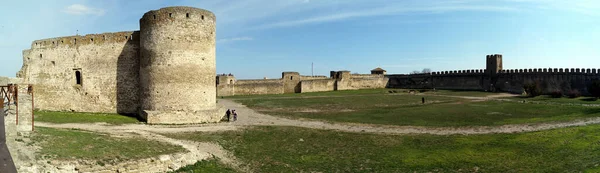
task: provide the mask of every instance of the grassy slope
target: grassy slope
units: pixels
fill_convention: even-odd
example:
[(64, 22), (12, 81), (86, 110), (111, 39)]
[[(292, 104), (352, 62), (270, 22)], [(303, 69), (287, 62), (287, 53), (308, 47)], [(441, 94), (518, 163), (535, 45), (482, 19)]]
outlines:
[(173, 137), (191, 140), (208, 141), (217, 141), (227, 149), (234, 152), (235, 156), (247, 163), (257, 172), (410, 172), (414, 171), (423, 172), (432, 171), (451, 172), (455, 171), (466, 172), (474, 172), (475, 168), (482, 172), (577, 172), (588, 169), (596, 169), (600, 161), (600, 125), (588, 126), (518, 134), (497, 134), (464, 136), (460, 135), (445, 136), (425, 135), (410, 135), (402, 136), (347, 133), (291, 127), (262, 127), (245, 131), (217, 133), (194, 133), (172, 134)]
[(88, 123), (105, 122), (111, 124), (118, 124), (135, 123), (140, 122), (135, 118), (117, 114), (99, 113), (92, 113), (70, 112), (63, 112), (41, 111), (35, 111), (35, 121), (55, 123)]
[(109, 160), (118, 159), (116, 160), (147, 158), (164, 154), (168, 154), (186, 151), (182, 147), (156, 141), (152, 141), (141, 138), (116, 138), (101, 134), (83, 131), (75, 130), (55, 129), (51, 128), (37, 127), (34, 141), (39, 142), (41, 147), (40, 154), (46, 157), (62, 160), (77, 159)]
[(540, 96), (534, 97), (533, 98), (527, 97), (513, 97), (509, 98), (512, 100), (521, 101), (534, 101), (547, 103), (568, 104), (580, 104), (584, 105), (589, 104), (600, 104), (600, 100), (596, 99), (592, 97), (586, 97), (570, 98), (564, 97), (558, 98), (554, 98), (550, 96), (544, 95)]
[[(561, 105), (551, 105), (493, 101), (473, 102), (463, 99), (450, 97), (413, 95), (404, 94), (398, 95), (383, 94), (380, 90), (372, 90), (370, 95), (355, 95), (351, 93), (331, 95), (327, 97), (268, 97), (264, 96), (252, 97), (247, 96), (243, 99), (235, 100), (263, 113), (294, 118), (303, 118), (320, 119), (329, 121), (397, 125), (440, 126), (489, 126), (522, 123), (534, 123), (558, 121), (567, 121), (582, 118), (600, 116), (600, 108), (592, 107)], [(427, 102), (434, 102), (431, 104), (420, 104), (422, 97), (425, 97)], [(480, 92), (474, 92), (477, 96)]]

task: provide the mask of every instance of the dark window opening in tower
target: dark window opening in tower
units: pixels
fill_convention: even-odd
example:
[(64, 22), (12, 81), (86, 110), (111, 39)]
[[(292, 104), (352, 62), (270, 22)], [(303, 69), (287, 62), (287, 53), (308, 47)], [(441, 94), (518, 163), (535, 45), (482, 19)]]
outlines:
[(169, 17), (172, 17), (172, 13), (169, 13)]
[(231, 80), (230, 79), (229, 84), (233, 84), (233, 80)]
[(92, 38), (89, 40), (92, 42), (95, 40)]
[(82, 85), (82, 79), (81, 72), (79, 71), (75, 71), (76, 83), (78, 85)]
[(128, 38), (128, 36), (125, 36), (126, 41)]
[(204, 20), (204, 16), (202, 14), (201, 19)]
[(189, 18), (190, 17), (189, 13), (186, 13), (186, 18)]
[(42, 58), (43, 57), (41, 53), (39, 57)]
[(153, 19), (156, 19), (156, 15), (153, 15)]
[(291, 75), (290, 80), (293, 80), (293, 76), (292, 77)]

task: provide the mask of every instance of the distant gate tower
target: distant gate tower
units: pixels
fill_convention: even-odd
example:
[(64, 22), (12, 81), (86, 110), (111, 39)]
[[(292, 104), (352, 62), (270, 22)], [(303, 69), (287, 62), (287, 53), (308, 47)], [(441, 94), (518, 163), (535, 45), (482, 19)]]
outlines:
[(500, 54), (495, 54), (491, 55), (487, 55), (486, 58), (486, 73), (491, 76), (493, 76), (503, 69), (502, 64), (502, 55)]
[(216, 18), (212, 12), (198, 8), (188, 7), (169, 7), (146, 12), (140, 20), (140, 90), (141, 108), (140, 113), (141, 117), (146, 119), (149, 124), (159, 123), (176, 124), (212, 122), (217, 122), (222, 118), (222, 113), (216, 105), (216, 95), (215, 80), (216, 72), (215, 49), (215, 32)]

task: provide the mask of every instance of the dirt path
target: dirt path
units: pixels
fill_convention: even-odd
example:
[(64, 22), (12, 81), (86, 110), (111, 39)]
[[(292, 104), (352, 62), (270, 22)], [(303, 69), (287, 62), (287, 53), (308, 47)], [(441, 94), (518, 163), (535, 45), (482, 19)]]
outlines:
[(580, 126), (600, 123), (600, 117), (594, 118), (583, 119), (567, 122), (532, 124), (519, 124), (496, 126), (453, 127), (440, 127), (406, 126), (380, 125), (366, 124), (344, 123), (332, 123), (314, 120), (290, 119), (263, 114), (257, 112), (239, 103), (229, 100), (220, 99), (219, 103), (227, 108), (236, 110), (239, 114), (238, 121), (215, 124), (206, 124), (182, 126), (158, 125), (129, 124), (125, 125), (91, 124), (55, 124), (39, 122), (35, 126), (58, 128), (76, 128), (91, 131), (102, 131), (106, 132), (111, 131), (144, 131), (154, 133), (200, 132), (206, 132), (236, 130), (245, 128), (251, 126), (291, 126), (318, 129), (336, 130), (347, 132), (374, 133), (397, 134), (423, 134), (446, 135), (462, 134), (463, 135), (479, 134), (502, 133), (512, 133), (536, 131), (560, 128), (565, 127)]
[(231, 124), (243, 126), (263, 125), (286, 126), (292, 126), (319, 129), (335, 130), (349, 132), (375, 133), (394, 134), (420, 134), (449, 135), (460, 134), (465, 135), (499, 133), (512, 133), (538, 131), (565, 127), (580, 126), (600, 123), (600, 117), (596, 118), (590, 118), (567, 122), (555, 123), (529, 124), (522, 124), (495, 126), (456, 127), (434, 127), (412, 126), (402, 126), (380, 125), (363, 124), (341, 123), (332, 123), (310, 120), (297, 120), (271, 116), (259, 113), (239, 103), (228, 100), (219, 100), (219, 103), (224, 105), (226, 108), (235, 109), (239, 114), (238, 121)]

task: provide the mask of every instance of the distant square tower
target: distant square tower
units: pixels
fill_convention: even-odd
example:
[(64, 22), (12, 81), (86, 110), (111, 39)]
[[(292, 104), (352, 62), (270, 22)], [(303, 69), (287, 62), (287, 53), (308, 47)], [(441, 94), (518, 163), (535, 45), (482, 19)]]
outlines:
[(496, 74), (503, 69), (502, 64), (502, 55), (500, 54), (494, 54), (492, 55), (487, 55), (486, 58), (486, 73), (489, 75), (494, 75)]
[(371, 74), (381, 74), (385, 75), (386, 74), (386, 70), (383, 69), (379, 67), (376, 68), (372, 70), (371, 69)]

